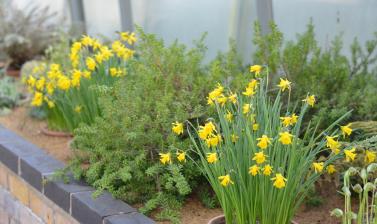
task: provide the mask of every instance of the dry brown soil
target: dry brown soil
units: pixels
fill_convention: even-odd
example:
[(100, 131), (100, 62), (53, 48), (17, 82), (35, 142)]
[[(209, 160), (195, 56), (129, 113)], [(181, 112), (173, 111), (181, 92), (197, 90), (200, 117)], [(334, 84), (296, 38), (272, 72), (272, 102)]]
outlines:
[[(46, 126), (45, 122), (30, 118), (25, 107), (18, 107), (11, 113), (5, 116), (0, 117), (0, 124), (8, 128), (38, 146), (57, 159), (66, 163), (69, 159), (71, 154), (69, 147), (70, 137), (55, 137), (47, 136), (41, 132), (41, 129)], [(330, 217), (330, 211), (337, 207), (342, 208), (342, 198), (336, 194), (336, 188), (329, 184), (328, 186), (324, 186), (321, 193), (324, 200), (324, 202), (321, 206), (313, 208), (307, 208), (306, 206), (302, 206), (294, 220), (300, 224), (335, 224), (340, 222), (336, 219)], [(189, 198), (182, 209), (182, 224), (205, 224), (213, 217), (221, 214), (221, 209), (209, 209), (204, 207), (194, 196), (193, 198)], [(160, 224), (164, 224), (169, 222), (159, 222)]]

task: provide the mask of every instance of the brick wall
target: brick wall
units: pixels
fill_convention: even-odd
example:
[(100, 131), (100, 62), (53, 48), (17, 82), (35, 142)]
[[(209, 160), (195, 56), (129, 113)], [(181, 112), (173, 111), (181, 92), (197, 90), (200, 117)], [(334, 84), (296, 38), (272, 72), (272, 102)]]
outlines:
[(35, 189), (16, 174), (0, 163), (0, 224), (41, 224), (45, 223), (50, 224), (76, 224), (78, 222), (47, 198)]
[(1, 202), (0, 213), (0, 224), (35, 224), (39, 223), (56, 224), (74, 224), (78, 223), (89, 224), (151, 224), (155, 223), (150, 219), (143, 215), (138, 213), (136, 209), (121, 201), (113, 198), (107, 191), (96, 198), (91, 197), (95, 190), (84, 182), (73, 180), (72, 176), (68, 176), (69, 182), (67, 183), (51, 178), (55, 171), (64, 168), (64, 164), (56, 160), (34, 145), (10, 131), (0, 126), (0, 197)]

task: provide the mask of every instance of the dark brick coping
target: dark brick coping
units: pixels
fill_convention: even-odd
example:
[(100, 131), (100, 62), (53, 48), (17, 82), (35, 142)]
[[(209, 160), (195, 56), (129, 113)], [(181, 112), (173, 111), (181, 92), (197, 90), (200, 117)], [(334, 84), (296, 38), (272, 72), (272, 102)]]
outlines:
[(58, 180), (52, 180), (44, 181), (56, 171), (64, 167), (64, 164), (56, 160), (34, 145), (0, 125), (0, 162), (17, 174), (28, 183), (64, 210), (79, 222), (85, 224), (151, 224), (156, 222), (137, 212), (138, 211), (122, 201), (114, 199), (107, 191), (95, 199), (92, 196), (94, 189), (86, 184), (72, 179), (68, 184)]

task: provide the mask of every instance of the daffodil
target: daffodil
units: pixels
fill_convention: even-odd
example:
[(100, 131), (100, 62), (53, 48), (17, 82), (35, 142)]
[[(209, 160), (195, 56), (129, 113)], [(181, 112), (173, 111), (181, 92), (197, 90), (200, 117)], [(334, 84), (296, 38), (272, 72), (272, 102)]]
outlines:
[(181, 162), (185, 162), (186, 160), (186, 156), (185, 152), (178, 152), (176, 153), (178, 161)]
[(254, 123), (252, 127), (253, 131), (257, 131), (259, 129), (259, 125), (260, 124), (256, 123), (255, 124)]
[(291, 82), (286, 79), (284, 79), (280, 78), (280, 82), (277, 86), (282, 90), (280, 91), (285, 91), (286, 89), (290, 89), (291, 87)]
[(334, 154), (338, 154), (340, 151), (339, 147), (340, 149), (341, 144), (336, 140), (334, 139), (338, 136), (326, 136), (326, 142), (327, 140), (326, 146), (330, 148)]
[(222, 140), (222, 138), (220, 134), (214, 135), (213, 134), (208, 138), (206, 140), (207, 146), (210, 147), (216, 147)]
[(274, 181), (274, 182), (273, 186), (279, 189), (283, 188), (287, 185), (286, 184), (287, 179), (285, 178), (284, 177), (281, 173), (276, 173), (274, 178), (272, 178), (270, 179)]
[(258, 84), (259, 84), (257, 79), (252, 79), (248, 84), (247, 88), (252, 88), (250, 89), (256, 90), (258, 86)]
[(352, 129), (350, 128), (351, 124), (349, 124), (345, 126), (341, 126), (341, 130), (344, 137), (346, 136), (350, 136), (352, 132)]
[(260, 76), (259, 75), (263, 67), (260, 65), (252, 65), (254, 66), (250, 66), (250, 72), (254, 72), (256, 76)]
[(96, 66), (96, 62), (93, 58), (89, 57), (87, 58), (86, 59), (86, 65), (89, 71), (94, 71)]
[(183, 134), (183, 130), (184, 126), (183, 128), (183, 123), (181, 123), (177, 121), (173, 123), (172, 124), (172, 130), (175, 134), (179, 135)]
[(220, 184), (225, 187), (229, 185), (230, 184), (234, 184), (234, 183), (231, 179), (229, 174), (228, 174), (224, 176), (219, 176), (218, 179), (220, 180)]
[(250, 110), (250, 104), (244, 104), (243, 107), (243, 114), (247, 114)]
[(261, 164), (265, 162), (266, 160), (266, 156), (263, 151), (255, 153), (254, 154), (254, 158), (253, 156), (252, 160), (256, 161), (257, 164)]
[(332, 165), (328, 165), (326, 168), (328, 174), (332, 174), (336, 172), (337, 171), (334, 165), (330, 164)]
[(233, 119), (233, 114), (228, 110), (226, 114), (226, 118), (228, 122), (231, 122)]
[(308, 95), (303, 101), (305, 102), (312, 107), (313, 107), (316, 101), (316, 99), (314, 95)]
[(368, 150), (365, 150), (365, 159), (364, 157), (365, 162), (369, 164), (370, 163), (374, 162), (376, 158), (376, 153), (372, 151)]
[(166, 164), (171, 163), (171, 154), (169, 153), (159, 153), (160, 157), (160, 162), (165, 165)]
[(82, 109), (82, 106), (78, 105), (76, 107), (75, 105), (74, 111), (77, 113), (81, 113)]
[(271, 145), (271, 139), (273, 138), (270, 138), (266, 135), (262, 135), (262, 137), (261, 138), (257, 138), (258, 141), (257, 146), (262, 149), (266, 149), (267, 148), (270, 143)]
[(31, 105), (34, 106), (38, 107), (42, 105), (43, 101), (43, 94), (41, 92), (37, 91), (34, 94), (34, 96), (31, 102)]
[(297, 123), (298, 119), (298, 117), (294, 112), (291, 116), (291, 121), (290, 125), (295, 125), (293, 124)]
[(353, 161), (356, 157), (358, 155), (355, 153), (356, 149), (357, 148), (354, 148), (347, 150), (348, 149), (344, 150), (344, 152), (346, 157), (346, 161), (349, 162)]
[(284, 145), (288, 145), (292, 143), (292, 139), (293, 135), (286, 131), (285, 132), (279, 133), (279, 141)]
[(254, 93), (256, 93), (254, 89), (252, 88), (247, 87), (244, 92), (241, 93), (246, 96), (252, 96), (256, 94)]
[(239, 138), (240, 137), (234, 134), (231, 135), (231, 140), (233, 143), (237, 142), (237, 141)]
[(270, 176), (272, 174), (273, 168), (273, 167), (268, 164), (264, 166), (263, 170), (263, 174), (266, 176)]
[(218, 161), (217, 154), (218, 153), (207, 153), (207, 159), (208, 163), (212, 164), (217, 162)]
[(256, 176), (260, 171), (260, 167), (256, 165), (252, 165), (254, 166), (249, 167), (249, 174), (253, 176)]
[(63, 90), (67, 90), (69, 89), (71, 85), (71, 81), (68, 77), (64, 76), (60, 76), (59, 80), (58, 78), (58, 83), (57, 85), (59, 89)]
[(199, 137), (203, 140), (207, 139), (207, 137), (213, 133), (216, 129), (215, 125), (211, 122), (207, 122), (204, 126), (200, 126), (199, 129), (198, 133)]
[(324, 167), (324, 163), (322, 162), (313, 162), (312, 166), (313, 166), (315, 173), (320, 173), (322, 172)]
[(216, 101), (222, 106), (224, 106), (225, 105), (227, 101), (227, 97), (226, 97), (222, 94), (216, 98)]
[(291, 119), (293, 119), (289, 116), (284, 116), (286, 117), (280, 117), (281, 121), (282, 119), (282, 124), (286, 127), (288, 127), (291, 123)]
[(237, 102), (237, 94), (232, 94), (228, 96), (228, 100), (234, 104), (238, 103)]

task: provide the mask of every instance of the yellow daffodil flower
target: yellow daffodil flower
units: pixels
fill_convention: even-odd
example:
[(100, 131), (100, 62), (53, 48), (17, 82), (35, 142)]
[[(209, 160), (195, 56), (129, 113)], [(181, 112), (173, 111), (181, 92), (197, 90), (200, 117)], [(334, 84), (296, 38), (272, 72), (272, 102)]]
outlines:
[(178, 161), (181, 162), (185, 162), (186, 160), (186, 156), (185, 152), (178, 152), (176, 153)]
[(326, 169), (328, 174), (332, 174), (336, 172), (337, 171), (334, 165), (330, 164), (332, 165), (328, 165)]
[(286, 131), (286, 132), (279, 133), (280, 138), (279, 139), (280, 142), (284, 145), (288, 145), (292, 143), (292, 139), (293, 135)]
[(314, 95), (308, 95), (303, 101), (305, 102), (312, 107), (313, 107), (316, 101), (316, 99)]
[(281, 90), (282, 91), (284, 92), (286, 89), (290, 89), (291, 87), (291, 82), (286, 79), (284, 79), (280, 78), (280, 83), (277, 85)]
[(281, 173), (276, 173), (275, 177), (270, 179), (274, 181), (274, 182), (273, 186), (279, 189), (283, 188), (287, 185), (286, 184), (287, 179), (285, 178), (284, 177)]
[(230, 122), (233, 120), (233, 114), (228, 110), (226, 114), (226, 119), (229, 123)]
[(258, 147), (262, 149), (266, 149), (267, 148), (270, 143), (271, 145), (271, 139), (273, 138), (270, 138), (266, 135), (262, 135), (262, 137), (261, 138), (257, 138), (258, 143), (257, 144)]
[(260, 167), (256, 165), (252, 165), (254, 166), (249, 167), (249, 174), (253, 176), (256, 176), (260, 171)]
[(243, 107), (243, 114), (245, 114), (249, 113), (250, 109), (250, 104), (244, 104)]
[(349, 162), (353, 161), (356, 157), (358, 155), (355, 153), (356, 149), (357, 148), (351, 148), (353, 149), (345, 150), (344, 151), (346, 157), (346, 161)]
[(250, 66), (250, 72), (254, 72), (257, 77), (258, 77), (263, 67), (260, 65), (252, 65), (254, 66)]
[(231, 179), (229, 174), (228, 174), (224, 176), (219, 176), (218, 179), (220, 180), (220, 184), (225, 187), (226, 187), (230, 184), (234, 184), (234, 183)]
[(350, 129), (351, 123), (345, 126), (341, 126), (341, 130), (344, 137), (346, 136), (350, 136), (352, 132), (352, 131), (351, 127)]
[(159, 153), (160, 157), (160, 162), (165, 165), (166, 164), (171, 163), (171, 154), (169, 153)]
[(257, 131), (259, 129), (259, 125), (260, 124), (256, 123), (255, 124), (254, 123), (252, 127), (253, 131)]
[(262, 150), (261, 152), (255, 153), (254, 154), (254, 158), (253, 156), (252, 160), (256, 161), (257, 164), (261, 164), (265, 162), (266, 160), (266, 156)]
[(313, 162), (312, 166), (313, 166), (315, 173), (320, 173), (322, 172), (324, 167), (324, 163), (322, 162)]
[(217, 154), (218, 153), (207, 153), (207, 159), (208, 163), (213, 164), (217, 162), (218, 161)]
[(369, 150), (365, 150), (365, 159), (364, 157), (365, 162), (369, 164), (370, 163), (374, 162), (376, 158), (376, 152)]
[(267, 164), (267, 165), (264, 166), (263, 170), (263, 174), (266, 176), (270, 176), (272, 174), (273, 168), (273, 167)]
[(239, 138), (240, 137), (234, 134), (231, 135), (231, 140), (233, 143), (237, 142), (237, 141)]
[(184, 128), (183, 123), (181, 123), (177, 121), (173, 123), (172, 124), (172, 130), (175, 134), (179, 135), (183, 134), (183, 130)]

